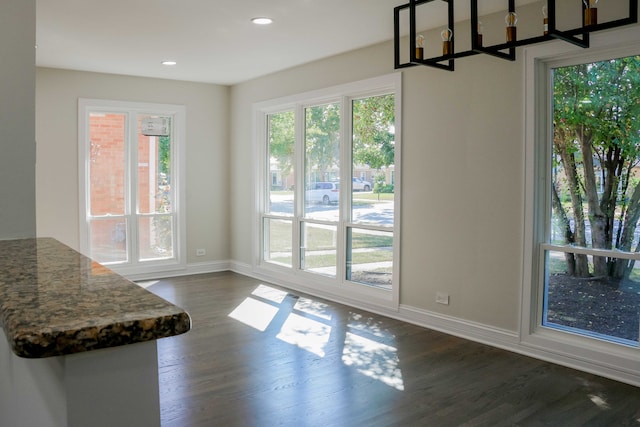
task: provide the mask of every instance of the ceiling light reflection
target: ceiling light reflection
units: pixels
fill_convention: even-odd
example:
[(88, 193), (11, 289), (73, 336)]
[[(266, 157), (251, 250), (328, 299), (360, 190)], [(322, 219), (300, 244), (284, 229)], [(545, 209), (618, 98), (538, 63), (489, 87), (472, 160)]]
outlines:
[(268, 25), (274, 22), (273, 21), (271, 18), (263, 17), (256, 17), (251, 19), (251, 22), (258, 25)]

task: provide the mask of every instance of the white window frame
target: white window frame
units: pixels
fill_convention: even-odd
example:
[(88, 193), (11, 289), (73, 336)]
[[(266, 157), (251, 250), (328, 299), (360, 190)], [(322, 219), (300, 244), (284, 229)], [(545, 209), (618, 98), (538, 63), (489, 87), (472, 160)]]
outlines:
[[(254, 188), (252, 234), (254, 238), (252, 265), (254, 275), (275, 281), (291, 288), (355, 306), (374, 310), (380, 307), (397, 311), (399, 307), (400, 285), (400, 247), (401, 189), (401, 80), (401, 72), (374, 78), (258, 103), (253, 105), (254, 129)], [(296, 140), (303, 140), (304, 107), (333, 102), (341, 103), (341, 122), (342, 126), (340, 160), (341, 182), (351, 181), (351, 165), (352, 161), (351, 144), (351, 117), (345, 112), (350, 111), (349, 103), (351, 99), (394, 93), (395, 109), (395, 145), (394, 162), (395, 174), (394, 209), (392, 290), (388, 291), (371, 286), (345, 280), (345, 232), (348, 227), (373, 229), (377, 227), (347, 221), (351, 208), (351, 199), (348, 191), (340, 191), (341, 214), (338, 224), (337, 273), (335, 278), (328, 278), (299, 269), (299, 251), (293, 247), (292, 260), (293, 269), (264, 261), (262, 249), (264, 237), (262, 221), (265, 203), (264, 193), (267, 162), (263, 160), (268, 155), (265, 140), (267, 133), (267, 115), (292, 110), (296, 116)], [(304, 153), (295, 152), (295, 188), (304, 188)], [(318, 223), (318, 221), (306, 219), (298, 214), (293, 214), (293, 225), (294, 241), (299, 241), (300, 222)], [(303, 212), (303, 200), (297, 200), (294, 213)]]
[(548, 161), (552, 131), (549, 121), (551, 112), (552, 92), (550, 70), (559, 66), (596, 61), (640, 54), (640, 48), (637, 44), (640, 34), (640, 27), (630, 27), (623, 29), (591, 36), (591, 48), (584, 50), (560, 41), (525, 48), (524, 98), (525, 102), (525, 198), (522, 299), (521, 305), (520, 342), (530, 353), (543, 359), (634, 384), (640, 383), (640, 349), (554, 329), (542, 326), (542, 306), (544, 290), (544, 260), (546, 225), (550, 211), (550, 199), (546, 193), (550, 176)]
[[(128, 124), (126, 130), (128, 139), (134, 138), (136, 131), (135, 126), (131, 126), (132, 120), (140, 114), (160, 115), (173, 117), (171, 149), (172, 163), (172, 191), (175, 191), (172, 209), (175, 216), (174, 229), (174, 257), (164, 260), (148, 260), (142, 262), (132, 259), (124, 263), (109, 264), (109, 268), (131, 279), (137, 279), (157, 277), (157, 272), (180, 271), (186, 269), (186, 240), (185, 159), (185, 140), (186, 107), (181, 105), (133, 102), (79, 98), (78, 103), (78, 165), (79, 187), (79, 232), (81, 253), (90, 255), (90, 248), (88, 224), (89, 213), (90, 189), (87, 183), (89, 176), (89, 114), (94, 112), (119, 113), (127, 115)], [(131, 182), (130, 178), (135, 175), (137, 168), (137, 153), (132, 153), (130, 148), (127, 148), (125, 164), (126, 181)], [(131, 235), (131, 245), (137, 248), (137, 235)], [(133, 252), (138, 253), (136, 248)]]

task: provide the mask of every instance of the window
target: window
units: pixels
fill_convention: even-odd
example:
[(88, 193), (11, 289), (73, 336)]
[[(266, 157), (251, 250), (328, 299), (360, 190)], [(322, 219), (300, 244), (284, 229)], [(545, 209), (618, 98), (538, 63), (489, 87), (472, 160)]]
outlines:
[(79, 117), (80, 128), (79, 137), (81, 224), (81, 250), (92, 258), (123, 274), (142, 274), (152, 270), (172, 269), (183, 265), (182, 223), (180, 162), (181, 131), (184, 115), (183, 107), (149, 104), (134, 104), (94, 100), (80, 100)]
[(526, 52), (525, 98), (526, 114), (525, 234), (521, 342), (531, 352), (558, 362), (625, 381), (637, 382), (638, 334), (640, 319), (637, 279), (638, 241), (638, 170), (640, 133), (639, 114), (640, 51), (631, 42), (637, 39), (637, 31), (622, 32), (593, 36), (590, 49), (576, 54), (574, 50), (560, 43), (547, 47), (533, 47)]
[(256, 268), (289, 281), (299, 282), (299, 277), (305, 277), (305, 285), (317, 290), (352, 296), (379, 304), (398, 305), (398, 223), (397, 219), (399, 151), (399, 74), (256, 105), (257, 124), (256, 141), (259, 163), (256, 186), (259, 197), (257, 228)]
[(640, 56), (632, 56), (551, 68), (551, 75), (553, 91), (552, 136), (549, 164), (551, 178), (548, 194), (551, 211), (546, 227), (547, 241), (542, 247), (545, 265), (542, 325), (594, 337), (626, 345), (637, 346), (640, 321), (640, 265), (635, 264), (640, 258), (640, 230), (638, 226), (640, 215), (640, 136)]
[(322, 105), (312, 105), (304, 108), (304, 145), (302, 149), (304, 153), (304, 177), (305, 185), (303, 214), (301, 220), (300, 257), (299, 268), (305, 271), (335, 278), (337, 274), (340, 207), (339, 201), (340, 191), (340, 167), (341, 103), (337, 101)]

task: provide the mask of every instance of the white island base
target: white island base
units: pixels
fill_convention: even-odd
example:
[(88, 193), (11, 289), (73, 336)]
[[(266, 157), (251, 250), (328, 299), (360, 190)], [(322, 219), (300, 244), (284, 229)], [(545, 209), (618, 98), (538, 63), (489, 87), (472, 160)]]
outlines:
[(160, 427), (157, 345), (156, 340), (122, 346), (41, 359), (29, 359), (17, 357), (9, 346), (4, 331), (0, 327), (0, 426), (23, 427), (114, 427)]

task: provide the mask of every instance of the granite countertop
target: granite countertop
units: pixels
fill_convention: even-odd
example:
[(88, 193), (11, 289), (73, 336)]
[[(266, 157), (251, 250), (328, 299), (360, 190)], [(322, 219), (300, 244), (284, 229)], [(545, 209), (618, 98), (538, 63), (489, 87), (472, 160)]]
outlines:
[(191, 321), (187, 312), (137, 285), (52, 238), (0, 240), (0, 323), (13, 350), (19, 357), (38, 358), (64, 355), (86, 351), (152, 340), (181, 334), (190, 330)]

